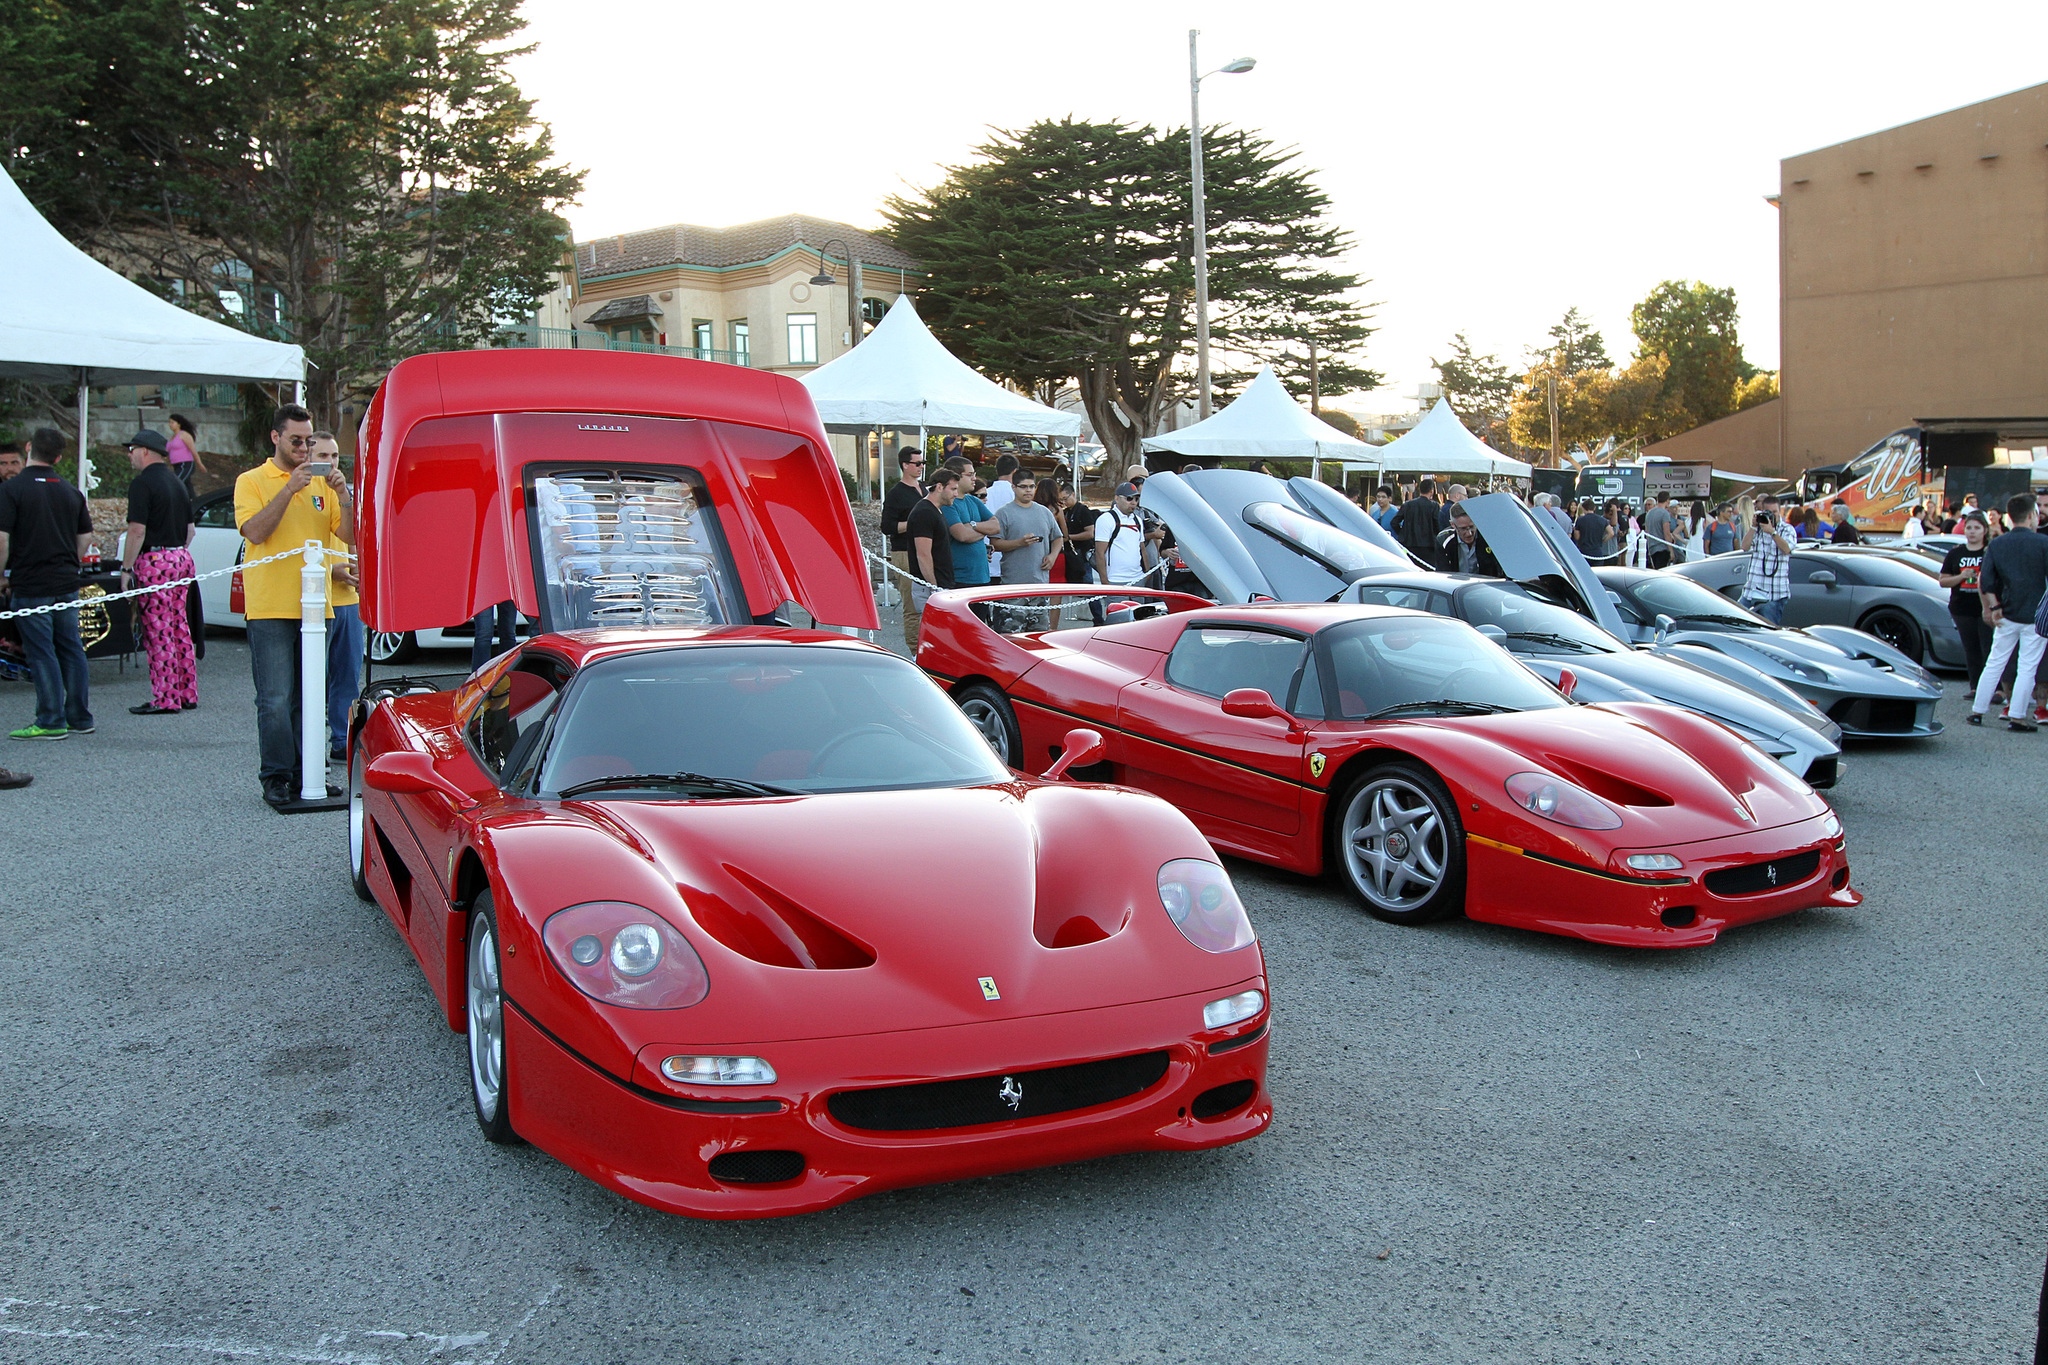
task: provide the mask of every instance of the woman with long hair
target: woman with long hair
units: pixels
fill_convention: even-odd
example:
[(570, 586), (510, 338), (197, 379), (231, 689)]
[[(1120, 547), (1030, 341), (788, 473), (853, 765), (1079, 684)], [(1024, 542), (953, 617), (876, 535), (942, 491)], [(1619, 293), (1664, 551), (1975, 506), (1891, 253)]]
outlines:
[(168, 457), (173, 474), (182, 482), (189, 496), (192, 490), (195, 465), (199, 473), (208, 473), (198, 450), (197, 432), (190, 419), (179, 413), (171, 413), (168, 419), (172, 432), (167, 441)]

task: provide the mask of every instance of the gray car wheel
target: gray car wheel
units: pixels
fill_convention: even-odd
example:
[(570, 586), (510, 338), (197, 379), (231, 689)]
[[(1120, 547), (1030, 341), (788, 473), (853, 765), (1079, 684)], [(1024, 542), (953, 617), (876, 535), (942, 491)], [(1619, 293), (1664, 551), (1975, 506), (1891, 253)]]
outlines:
[(1348, 787), (1338, 806), (1332, 834), (1335, 858), (1352, 890), (1372, 915), (1392, 923), (1419, 924), (1441, 919), (1463, 910), (1466, 867), (1462, 824), (1448, 790), (1432, 771), (1418, 764), (1402, 762), (1371, 768)]
[(1016, 770), (1022, 762), (1021, 739), (1013, 707), (1001, 690), (987, 684), (977, 683), (963, 688), (955, 697), (960, 709), (982, 734), (999, 758), (1008, 766)]
[(1858, 624), (1857, 628), (1881, 640), (1917, 662), (1927, 663), (1925, 633), (1916, 621), (1907, 613), (1894, 608), (1881, 608), (1864, 617)]
[(406, 663), (417, 657), (419, 651), (415, 634), (411, 632), (396, 632), (374, 631), (369, 634), (368, 651), (373, 663), (391, 665)]
[(509, 1119), (509, 1073), (500, 964), (500, 943), (492, 898), (488, 890), (478, 895), (471, 917), (465, 970), (467, 1034), (471, 1094), (477, 1121), (487, 1141), (506, 1146), (519, 1142)]
[(369, 821), (365, 807), (365, 791), (363, 777), (364, 758), (358, 743), (351, 754), (348, 778), (348, 832), (350, 865), (354, 889), (359, 898), (366, 902), (373, 901), (374, 897), (366, 877), (367, 843), (369, 835)]

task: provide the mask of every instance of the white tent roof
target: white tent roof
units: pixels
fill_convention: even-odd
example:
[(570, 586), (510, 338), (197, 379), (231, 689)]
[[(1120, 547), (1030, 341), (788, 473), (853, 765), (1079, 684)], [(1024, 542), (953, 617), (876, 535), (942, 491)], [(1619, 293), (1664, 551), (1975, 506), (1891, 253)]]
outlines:
[(879, 325), (851, 351), (802, 377), (827, 430), (851, 432), (921, 428), (951, 433), (1004, 434), (1079, 437), (1081, 415), (1054, 409), (1000, 387), (953, 356), (930, 333), (907, 296), (899, 296)]
[(305, 362), (301, 347), (265, 340), (198, 316), (153, 295), (72, 246), (40, 216), (5, 171), (0, 171), (0, 375), (42, 382), (97, 385), (255, 380), (302, 380)]
[(1532, 466), (1495, 451), (1472, 435), (1460, 420), (1447, 399), (1440, 399), (1414, 428), (1374, 453), (1384, 470), (1402, 472), (1487, 475), (1527, 478), (1532, 473)]
[(1372, 448), (1332, 427), (1300, 406), (1286, 391), (1267, 366), (1262, 368), (1242, 394), (1221, 411), (1187, 428), (1143, 439), (1144, 450), (1196, 456), (1301, 459), (1335, 459), (1361, 456)]

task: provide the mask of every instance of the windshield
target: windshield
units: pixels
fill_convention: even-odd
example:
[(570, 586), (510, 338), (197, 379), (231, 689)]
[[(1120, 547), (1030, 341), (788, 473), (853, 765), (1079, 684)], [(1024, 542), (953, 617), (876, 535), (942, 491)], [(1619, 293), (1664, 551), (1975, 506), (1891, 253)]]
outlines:
[[(539, 788), (550, 793), (609, 776), (687, 773), (808, 793), (951, 786), (1009, 780), (1010, 774), (980, 734), (946, 696), (909, 662), (880, 654), (834, 647), (756, 646), (655, 649), (594, 664), (578, 675), (548, 748)], [(750, 794), (695, 784), (687, 793)], [(612, 793), (663, 789), (613, 786)]]
[(1442, 618), (1401, 616), (1367, 620), (1334, 627), (1317, 637), (1329, 665), (1340, 719), (1360, 720), (1396, 707), (1421, 709), (1428, 703), (1468, 704), (1484, 709), (1527, 710), (1566, 705), (1565, 700), (1506, 653), (1464, 624)]
[(1673, 574), (1668, 574), (1642, 580), (1632, 590), (1637, 600), (1653, 614), (1668, 614), (1679, 620), (1712, 618), (1727, 623), (1774, 629), (1769, 622), (1692, 579)]
[(1567, 653), (1612, 652), (1625, 648), (1620, 641), (1573, 610), (1537, 598), (1521, 585), (1495, 582), (1469, 585), (1455, 595), (1456, 615), (1474, 626), (1493, 625), (1506, 632), (1512, 645), (1533, 647), (1532, 652), (1562, 651)]
[(1339, 574), (1394, 567), (1408, 568), (1406, 562), (1354, 535), (1278, 503), (1260, 502), (1247, 505), (1242, 512), (1247, 522)]

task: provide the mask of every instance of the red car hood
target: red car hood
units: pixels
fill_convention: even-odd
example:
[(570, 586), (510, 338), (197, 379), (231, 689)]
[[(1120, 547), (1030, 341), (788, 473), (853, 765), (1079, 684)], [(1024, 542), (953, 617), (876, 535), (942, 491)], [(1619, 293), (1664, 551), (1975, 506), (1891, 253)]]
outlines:
[[(680, 892), (688, 918), (663, 905), (699, 947), (712, 987), (706, 1002), (661, 1023), (705, 1046), (948, 1026), (1145, 1001), (1234, 985), (1263, 972), (1257, 945), (1217, 956), (1182, 939), (1158, 904), (1157, 868), (1170, 858), (1215, 856), (1184, 816), (1153, 798), (1120, 790), (1022, 781), (979, 788), (886, 792), (752, 801), (608, 802), (581, 808), (650, 860)], [(992, 978), (1000, 999), (985, 998), (983, 978)]]

